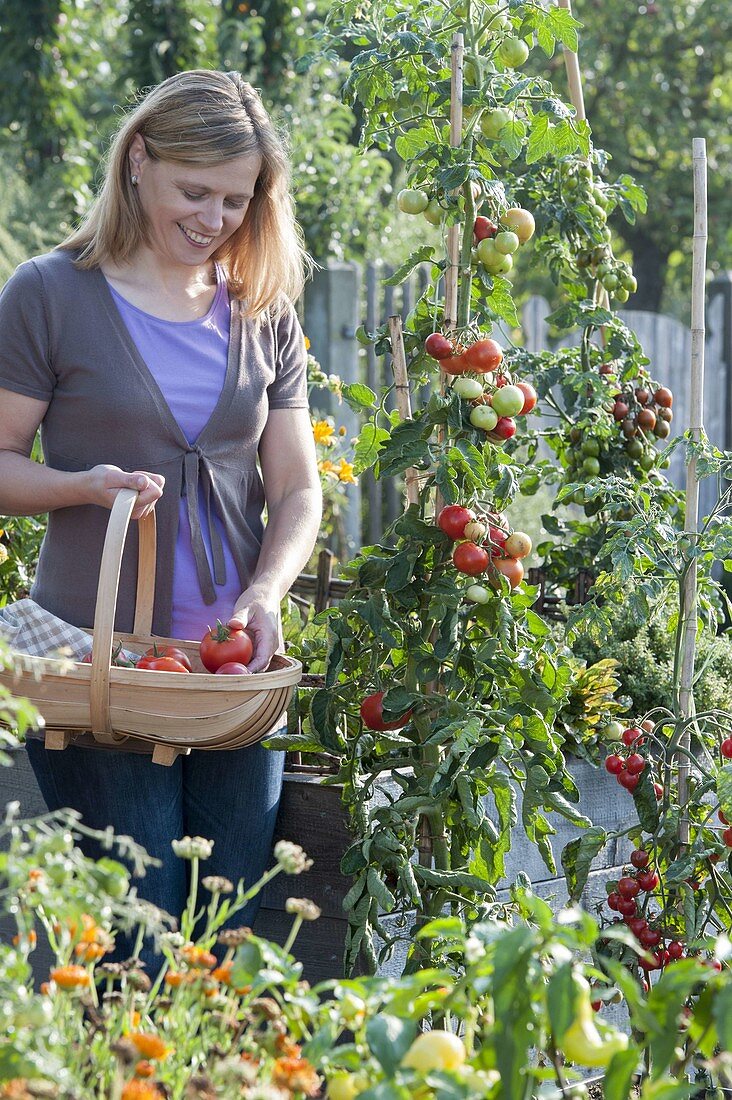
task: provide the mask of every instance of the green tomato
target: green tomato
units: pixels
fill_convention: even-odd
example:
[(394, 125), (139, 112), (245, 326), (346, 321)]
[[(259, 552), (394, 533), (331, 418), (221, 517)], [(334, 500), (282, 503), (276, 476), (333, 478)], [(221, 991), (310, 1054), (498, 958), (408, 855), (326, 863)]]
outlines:
[(581, 450), (584, 456), (598, 457), (600, 453), (600, 445), (598, 440), (590, 438), (583, 441), (581, 445)]
[(656, 464), (656, 456), (654, 451), (644, 451), (639, 460), (639, 464), (644, 471), (650, 471)]
[(517, 386), (511, 385), (507, 385), (497, 390), (493, 396), (492, 401), (492, 408), (498, 417), (514, 417), (520, 413), (525, 401), (525, 395)]
[(498, 107), (484, 111), (481, 117), (480, 126), (481, 132), (484, 137), (488, 139), (494, 140), (498, 138), (503, 127), (508, 123), (512, 121), (513, 115), (509, 109)]
[(629, 295), (629, 291), (622, 286), (619, 286), (614, 292), (614, 297), (618, 302), (623, 303), (627, 302)]
[(602, 285), (607, 291), (611, 291), (615, 290), (618, 284), (618, 277), (613, 273), (611, 272), (601, 277), (601, 281)]
[(637, 281), (631, 273), (621, 275), (621, 286), (630, 294), (635, 293), (637, 289)]
[(491, 406), (485, 405), (479, 405), (472, 409), (469, 419), (472, 426), (487, 432), (494, 430), (498, 422), (498, 414)]
[(399, 209), (403, 212), (411, 215), (415, 215), (424, 212), (430, 203), (427, 195), (423, 190), (407, 188), (400, 191), (397, 196), (397, 204)]
[(483, 392), (483, 384), (476, 379), (464, 376), (458, 376), (452, 384), (452, 389), (462, 398), (469, 400), (474, 400), (481, 396)]
[(584, 459), (582, 465), (582, 471), (586, 476), (591, 477), (598, 476), (600, 472), (600, 463), (596, 457), (589, 456)]
[(503, 255), (512, 254), (518, 250), (520, 242), (516, 233), (509, 231), (500, 231), (493, 239), (496, 250)]
[(529, 55), (529, 46), (521, 39), (510, 36), (503, 40), (498, 49), (497, 54), (500, 61), (508, 68), (517, 68), (524, 64)]
[(643, 446), (639, 439), (631, 439), (625, 444), (625, 448), (626, 453), (632, 460), (636, 461), (640, 459), (643, 453)]
[(624, 730), (624, 726), (617, 720), (612, 720), (598, 730), (599, 734), (605, 741), (612, 742), (621, 741)]
[(490, 599), (490, 592), (482, 585), (475, 584), (469, 586), (465, 592), (465, 597), (471, 602), (482, 605), (488, 603)]
[(443, 213), (442, 209), (437, 201), (433, 199), (428, 204), (424, 210), (423, 213), (424, 218), (431, 224), (437, 226), (441, 225)]
[(367, 1090), (369, 1086), (368, 1081), (361, 1076), (345, 1072), (335, 1073), (329, 1080), (327, 1086), (327, 1100), (354, 1100), (361, 1093)]

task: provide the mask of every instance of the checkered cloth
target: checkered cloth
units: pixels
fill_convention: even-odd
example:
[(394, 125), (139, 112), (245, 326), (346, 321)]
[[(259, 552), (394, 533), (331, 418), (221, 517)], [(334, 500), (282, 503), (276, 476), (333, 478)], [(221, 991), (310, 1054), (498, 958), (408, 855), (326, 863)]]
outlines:
[[(83, 630), (68, 623), (48, 612), (31, 599), (25, 598), (0, 609), (0, 634), (14, 650), (34, 656), (68, 656), (78, 661), (92, 651), (92, 637)], [(122, 651), (128, 657), (135, 660), (138, 655)]]

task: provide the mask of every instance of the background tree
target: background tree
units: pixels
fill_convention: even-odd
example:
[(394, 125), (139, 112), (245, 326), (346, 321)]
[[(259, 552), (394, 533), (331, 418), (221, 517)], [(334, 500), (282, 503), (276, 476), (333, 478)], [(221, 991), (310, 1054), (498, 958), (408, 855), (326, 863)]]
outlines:
[(596, 145), (611, 153), (613, 174), (628, 173), (648, 192), (648, 212), (631, 225), (616, 217), (612, 225), (629, 249), (639, 288), (628, 304), (633, 308), (672, 312), (686, 320), (688, 312), (693, 208), (691, 161), (692, 136), (706, 137), (709, 157), (709, 265), (712, 271), (732, 266), (732, 194), (729, 187), (730, 115), (732, 108), (732, 68), (729, 63), (729, 43), (732, 36), (732, 6), (728, 0), (697, 0), (691, 3), (640, 3), (636, 0), (578, 0), (574, 12), (584, 25), (580, 58), (584, 78), (586, 109)]

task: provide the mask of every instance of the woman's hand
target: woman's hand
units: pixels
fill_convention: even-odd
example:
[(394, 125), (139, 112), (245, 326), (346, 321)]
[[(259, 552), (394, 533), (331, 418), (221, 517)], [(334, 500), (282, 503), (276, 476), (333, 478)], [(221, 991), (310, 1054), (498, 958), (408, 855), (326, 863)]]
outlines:
[(111, 509), (120, 488), (134, 488), (140, 493), (131, 517), (134, 520), (141, 519), (153, 510), (158, 499), (162, 496), (165, 480), (162, 475), (145, 471), (136, 471), (128, 473), (113, 465), (101, 464), (92, 468), (87, 475), (90, 496), (87, 502)]
[(273, 656), (279, 648), (279, 603), (276, 598), (250, 589), (239, 598), (232, 617), (228, 623), (229, 627), (240, 627), (246, 629), (254, 645), (253, 655), (248, 665), (250, 672), (254, 673), (266, 670)]

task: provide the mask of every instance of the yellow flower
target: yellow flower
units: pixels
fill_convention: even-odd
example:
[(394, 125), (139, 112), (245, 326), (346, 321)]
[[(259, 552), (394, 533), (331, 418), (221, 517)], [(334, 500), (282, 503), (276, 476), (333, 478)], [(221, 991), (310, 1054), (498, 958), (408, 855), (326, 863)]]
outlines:
[(311, 346), (311, 342), (307, 336), (304, 337), (306, 351), (307, 350), (309, 350)]
[(323, 459), (318, 463), (318, 467), (321, 473), (327, 475), (331, 475), (337, 478), (338, 476), (338, 471), (336, 465), (332, 461)]
[(349, 483), (356, 484), (356, 480), (353, 474), (354, 465), (341, 458), (337, 472), (340, 481)]
[(313, 421), (313, 435), (316, 444), (322, 444), (326, 446), (331, 446), (334, 442), (334, 427), (326, 420)]

